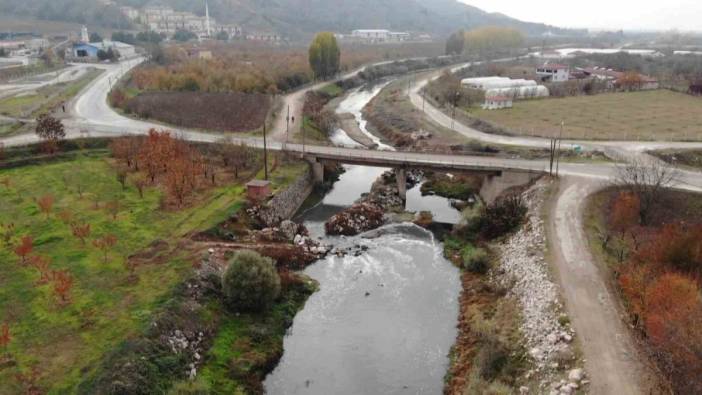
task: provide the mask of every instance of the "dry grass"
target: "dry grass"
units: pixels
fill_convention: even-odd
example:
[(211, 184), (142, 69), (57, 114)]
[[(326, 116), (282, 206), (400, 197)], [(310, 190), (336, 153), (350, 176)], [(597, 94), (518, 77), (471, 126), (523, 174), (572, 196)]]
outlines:
[(643, 140), (702, 140), (702, 99), (666, 90), (604, 94), (593, 96), (572, 97), (559, 99), (547, 99), (515, 102), (514, 108), (509, 110), (489, 111), (478, 109), (472, 111), (474, 116), (505, 128), (514, 134), (547, 137), (558, 135), (560, 122), (565, 121), (564, 137), (578, 139), (608, 140), (612, 139)]

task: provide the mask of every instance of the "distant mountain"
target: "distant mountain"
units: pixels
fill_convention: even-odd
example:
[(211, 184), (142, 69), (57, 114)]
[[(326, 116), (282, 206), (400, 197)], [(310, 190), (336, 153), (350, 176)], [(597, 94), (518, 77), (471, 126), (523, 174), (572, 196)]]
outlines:
[[(556, 34), (568, 34), (566, 30), (542, 24), (523, 22), (501, 14), (487, 12), (454, 0), (209, 0), (210, 13), (218, 22), (241, 24), (245, 29), (278, 33), (295, 38), (304, 38), (318, 31), (349, 32), (354, 29), (382, 28), (401, 31), (424, 32), (444, 36), (460, 28), (468, 29), (481, 26), (492, 25), (515, 27), (529, 35), (537, 35), (550, 31)], [(47, 19), (102, 25), (106, 27), (119, 28), (125, 25), (124, 19), (119, 15), (118, 6), (125, 5), (140, 7), (147, 5), (167, 5), (181, 11), (189, 11), (200, 15), (204, 14), (204, 0), (0, 0), (0, 13), (30, 16)]]
[[(529, 35), (536, 35), (551, 31), (555, 33), (568, 33), (565, 30), (543, 24), (523, 22), (500, 14), (486, 12), (480, 9), (455, 0), (209, 0), (210, 14), (219, 21), (237, 23), (246, 28), (279, 32), (285, 35), (296, 36), (308, 35), (318, 31), (350, 32), (355, 29), (365, 29), (382, 28), (401, 31), (425, 32), (445, 36), (460, 28), (468, 29), (479, 26), (492, 25), (515, 27)], [(203, 14), (204, 0), (161, 0), (157, 3), (170, 5), (177, 9)], [(146, 2), (142, 0), (119, 0), (133, 5), (154, 4), (154, 1)]]

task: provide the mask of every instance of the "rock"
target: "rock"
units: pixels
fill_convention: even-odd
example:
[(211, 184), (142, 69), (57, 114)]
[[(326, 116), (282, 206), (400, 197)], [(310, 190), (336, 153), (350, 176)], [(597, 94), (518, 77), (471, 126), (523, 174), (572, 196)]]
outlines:
[(573, 382), (577, 382), (581, 381), (584, 377), (584, 373), (583, 369), (578, 368), (571, 370), (568, 375), (568, 377), (569, 381)]
[(530, 350), (529, 353), (532, 357), (533, 358), (537, 360), (541, 358), (542, 354), (542, 352), (539, 348), (535, 347)]
[(525, 386), (523, 386), (519, 388), (519, 391), (520, 395), (525, 395), (529, 394), (529, 388)]
[(279, 225), (280, 230), (286, 238), (290, 241), (294, 240), (296, 237), (298, 232), (299, 226), (295, 223), (289, 220), (284, 220), (286, 221), (281, 222), (280, 227)]
[(561, 395), (570, 395), (574, 393), (574, 391), (571, 387), (567, 386), (564, 386), (559, 389)]
[(555, 333), (550, 333), (552, 334), (547, 335), (547, 341), (552, 344), (556, 344), (558, 340), (558, 338)]
[(573, 338), (571, 335), (566, 334), (561, 338), (567, 343), (568, 343), (572, 342)]

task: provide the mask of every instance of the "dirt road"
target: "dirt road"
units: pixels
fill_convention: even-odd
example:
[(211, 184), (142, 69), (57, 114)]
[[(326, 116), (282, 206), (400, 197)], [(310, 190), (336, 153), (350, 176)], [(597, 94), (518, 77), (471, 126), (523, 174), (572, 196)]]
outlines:
[(647, 357), (640, 354), (629, 330), (624, 323), (626, 319), (621, 315), (616, 296), (609, 289), (604, 275), (591, 254), (584, 228), (583, 218), (587, 197), (606, 185), (603, 181), (594, 180), (590, 178), (568, 177), (562, 179), (557, 198), (550, 210), (551, 219), (548, 230), (552, 248), (552, 260), (573, 326), (580, 337), (580, 344), (586, 361), (585, 366), (591, 381), (590, 394), (629, 395), (655, 393), (651, 391), (655, 385), (652, 371), (645, 363)]

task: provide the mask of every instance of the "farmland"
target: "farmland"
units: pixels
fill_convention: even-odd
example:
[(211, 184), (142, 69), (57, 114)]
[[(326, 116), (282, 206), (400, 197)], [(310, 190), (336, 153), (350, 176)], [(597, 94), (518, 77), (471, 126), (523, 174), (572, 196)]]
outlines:
[[(210, 228), (241, 208), (244, 201), (242, 183), (258, 172), (258, 166), (253, 166), (241, 179), (219, 170), (216, 185), (197, 189), (184, 207), (175, 208), (167, 205), (165, 197), (167, 188), (158, 184), (139, 188), (136, 180), (139, 174), (129, 174), (124, 184), (119, 165), (107, 153), (103, 147), (86, 149), (44, 162), (0, 170), (0, 221), (3, 237), (0, 244), (0, 326), (7, 323), (12, 337), (6, 350), (0, 350), (0, 394), (50, 389), (56, 392), (73, 392), (107, 354), (126, 339), (140, 334), (155, 312), (159, 310), (175, 287), (191, 275), (196, 256), (184, 237), (191, 232)], [(307, 168), (291, 163), (274, 165), (272, 177), (274, 188), (280, 188)], [(30, 235), (30, 253), (20, 256), (18, 249)], [(58, 292), (59, 280), (68, 275), (68, 292)], [(101, 243), (109, 234), (116, 242), (104, 249)], [(75, 230), (88, 223), (88, 236)], [(43, 268), (37, 257), (49, 264)]]
[(554, 99), (548, 99), (514, 102), (514, 109), (495, 111), (476, 109), (470, 110), (472, 116), (488, 122), (504, 129), (510, 134), (546, 137), (551, 137), (559, 134), (561, 121), (565, 122), (564, 138), (600, 140), (612, 139), (619, 140), (702, 140), (702, 99), (666, 90), (616, 93)]
[[(220, 131), (241, 132), (252, 131), (261, 128), (271, 107), (271, 97), (261, 94), (248, 94), (235, 92), (225, 93), (171, 92), (147, 92), (139, 95), (129, 101), (126, 106), (126, 111), (141, 117), (153, 119), (164, 123), (186, 127)], [(182, 110), (188, 107), (188, 111)]]

